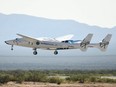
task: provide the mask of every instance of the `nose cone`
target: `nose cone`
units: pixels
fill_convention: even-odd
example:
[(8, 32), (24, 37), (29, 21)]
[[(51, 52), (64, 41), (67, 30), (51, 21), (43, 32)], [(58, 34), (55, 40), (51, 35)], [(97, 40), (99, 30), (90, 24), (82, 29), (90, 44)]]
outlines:
[(13, 44), (13, 41), (11, 40), (7, 40), (9, 41), (5, 41), (6, 44), (11, 45)]
[(10, 44), (6, 41), (5, 42), (6, 44)]

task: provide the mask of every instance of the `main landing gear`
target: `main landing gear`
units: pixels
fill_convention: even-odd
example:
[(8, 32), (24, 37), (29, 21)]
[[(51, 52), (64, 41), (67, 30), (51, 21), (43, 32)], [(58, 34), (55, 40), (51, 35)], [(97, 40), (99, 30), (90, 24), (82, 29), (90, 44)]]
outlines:
[[(34, 50), (33, 54), (36, 55), (37, 55), (37, 49), (36, 48), (32, 49)], [(57, 55), (58, 53), (58, 51), (56, 49), (54, 52), (54, 55)]]
[(37, 49), (35, 48), (36, 49), (32, 49), (34, 50), (33, 54), (36, 55), (37, 55)]
[(56, 49), (54, 52), (54, 55), (57, 55), (58, 53), (58, 51)]

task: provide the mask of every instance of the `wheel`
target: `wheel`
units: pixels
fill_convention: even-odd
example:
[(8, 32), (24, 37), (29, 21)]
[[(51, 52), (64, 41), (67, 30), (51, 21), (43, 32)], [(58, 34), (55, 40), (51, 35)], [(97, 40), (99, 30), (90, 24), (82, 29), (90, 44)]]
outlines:
[(54, 54), (57, 55), (58, 53), (58, 51), (54, 51)]
[(37, 51), (34, 51), (33, 54), (36, 55), (37, 55)]
[(13, 50), (13, 48), (10, 49)]

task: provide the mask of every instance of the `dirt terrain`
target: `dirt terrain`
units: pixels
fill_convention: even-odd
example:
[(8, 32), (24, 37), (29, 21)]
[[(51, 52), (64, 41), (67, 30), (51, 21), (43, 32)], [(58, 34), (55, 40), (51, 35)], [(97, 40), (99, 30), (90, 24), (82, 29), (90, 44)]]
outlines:
[(60, 85), (49, 83), (44, 83), (34, 82), (36, 83), (32, 82), (23, 82), (22, 84), (18, 84), (14, 82), (8, 82), (7, 84), (1, 85), (0, 86), (1, 87), (116, 87), (116, 84), (100, 83), (92, 84), (78, 84), (80, 83), (69, 84), (65, 83), (67, 84), (60, 84)]

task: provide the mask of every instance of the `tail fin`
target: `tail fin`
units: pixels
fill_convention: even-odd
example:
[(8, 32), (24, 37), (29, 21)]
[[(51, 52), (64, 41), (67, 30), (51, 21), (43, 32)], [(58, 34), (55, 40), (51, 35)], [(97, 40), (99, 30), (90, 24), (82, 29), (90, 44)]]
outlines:
[(88, 47), (87, 48), (88, 43), (89, 45), (92, 38), (93, 34), (88, 34), (82, 41), (80, 44), (80, 50), (82, 51), (86, 51)]
[(110, 34), (106, 35), (106, 37), (102, 40), (103, 41), (99, 43), (99, 49), (102, 51), (106, 51), (107, 48), (111, 39), (112, 35), (113, 34)]

